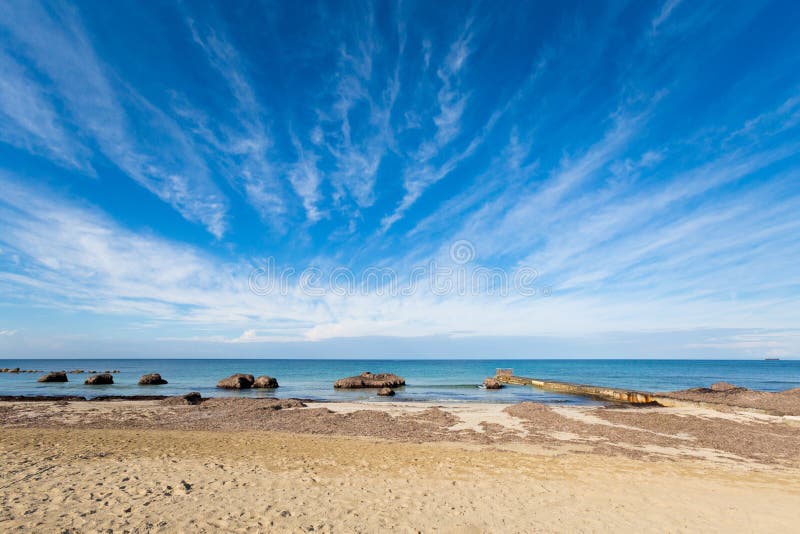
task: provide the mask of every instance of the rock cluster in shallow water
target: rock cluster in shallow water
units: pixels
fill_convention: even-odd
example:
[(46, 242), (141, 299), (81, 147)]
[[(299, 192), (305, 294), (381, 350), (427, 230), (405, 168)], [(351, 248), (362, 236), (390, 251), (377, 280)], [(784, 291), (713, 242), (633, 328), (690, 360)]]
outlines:
[(238, 373), (217, 382), (217, 388), (230, 389), (268, 388), (278, 388), (278, 383), (277, 379), (266, 375), (262, 375), (256, 378), (251, 374)]
[(357, 376), (344, 378), (337, 380), (334, 384), (334, 388), (348, 389), (369, 388), (392, 388), (405, 385), (405, 381), (402, 377), (389, 373), (382, 373), (374, 374), (370, 372), (364, 372)]
[(501, 389), (503, 386), (499, 381), (493, 378), (489, 377), (484, 380), (483, 383), (484, 388), (488, 390), (494, 390)]
[(42, 383), (51, 382), (69, 382), (65, 371), (54, 371), (56, 372), (51, 372), (43, 376), (39, 377), (38, 382), (44, 382)]
[(141, 376), (138, 382), (138, 385), (161, 385), (169, 383), (162, 378), (159, 373), (152, 373)]
[(112, 374), (108, 373), (102, 373), (91, 376), (85, 380), (84, 385), (109, 385), (114, 383)]

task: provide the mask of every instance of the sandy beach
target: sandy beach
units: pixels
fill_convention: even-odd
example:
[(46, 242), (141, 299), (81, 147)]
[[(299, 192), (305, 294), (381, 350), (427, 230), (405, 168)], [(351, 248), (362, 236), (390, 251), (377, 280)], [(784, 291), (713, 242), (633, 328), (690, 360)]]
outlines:
[(532, 403), (514, 404), (312, 403), (289, 400), (210, 399), (197, 406), (160, 401), (62, 402), (5, 402), (0, 405), (0, 450), (3, 456), (0, 485), (0, 527), (3, 531), (76, 532), (274, 531), (377, 532), (393, 528), (402, 532), (565, 532), (634, 529), (645, 531), (790, 531), (797, 527), (796, 511), (800, 506), (800, 420), (795, 416), (770, 415), (737, 409), (722, 411), (700, 408), (551, 407)]

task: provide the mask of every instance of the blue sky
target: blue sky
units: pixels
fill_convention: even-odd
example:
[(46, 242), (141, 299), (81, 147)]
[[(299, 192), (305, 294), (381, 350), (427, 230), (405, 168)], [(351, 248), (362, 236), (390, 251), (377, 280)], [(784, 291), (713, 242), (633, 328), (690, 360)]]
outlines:
[[(732, 357), (800, 355), (800, 71), (800, 4), (793, 2), (546, 2), (539, 3), (355, 2), (114, 2), (44, 3), (10, 0), (0, 10), (0, 356), (19, 356)], [(511, 280), (520, 272), (534, 273), (524, 291), (493, 292), (488, 283), (467, 292), (441, 291), (411, 273), (434, 264), (468, 280), (481, 268)], [(268, 266), (294, 270), (283, 291), (253, 291), (253, 275)], [(363, 280), (374, 268), (389, 271), (410, 291), (388, 292)], [(342, 271), (356, 281), (355, 291), (342, 295), (324, 282)], [(310, 291), (298, 274), (316, 268), (320, 291)]]

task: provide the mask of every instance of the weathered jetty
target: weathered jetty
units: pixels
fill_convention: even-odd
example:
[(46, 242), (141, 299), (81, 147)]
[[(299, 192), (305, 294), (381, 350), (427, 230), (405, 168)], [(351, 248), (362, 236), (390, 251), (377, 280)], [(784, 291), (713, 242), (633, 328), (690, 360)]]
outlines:
[(654, 393), (623, 389), (546, 380), (534, 378), (515, 376), (512, 369), (497, 369), (495, 379), (499, 382), (506, 384), (531, 386), (548, 391), (589, 397), (606, 400), (636, 404), (661, 404), (658, 397)]

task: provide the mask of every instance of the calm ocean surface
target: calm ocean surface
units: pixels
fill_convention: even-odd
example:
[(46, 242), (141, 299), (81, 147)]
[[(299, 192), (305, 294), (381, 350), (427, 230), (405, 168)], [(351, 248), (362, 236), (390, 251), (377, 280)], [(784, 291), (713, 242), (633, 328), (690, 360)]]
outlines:
[[(85, 374), (68, 375), (69, 383), (37, 383), (38, 374), (18, 374), (0, 373), (0, 395), (79, 395), (89, 397), (104, 395), (180, 394), (198, 390), (203, 396), (290, 397), (340, 401), (361, 400), (382, 401), (370, 390), (334, 390), (332, 384), (336, 379), (365, 371), (394, 373), (405, 377), (407, 386), (398, 389), (394, 401), (472, 401), (517, 402), (528, 400), (543, 402), (586, 404), (592, 402), (578, 397), (553, 394), (526, 387), (507, 387), (498, 391), (487, 391), (476, 387), (488, 376), (492, 376), (496, 368), (512, 368), (517, 375), (548, 379), (652, 391), (662, 391), (704, 386), (722, 380), (750, 388), (772, 391), (800, 387), (800, 360), (763, 361), (675, 360), (304, 360), (254, 359), (232, 360), (208, 359), (20, 360), (0, 359), (0, 367), (51, 370), (121, 370), (114, 377), (115, 384), (108, 386), (84, 386)], [(236, 372), (270, 375), (278, 379), (280, 386), (277, 390), (226, 391), (215, 388), (216, 381)], [(158, 371), (170, 384), (161, 386), (137, 386), (139, 375)]]

